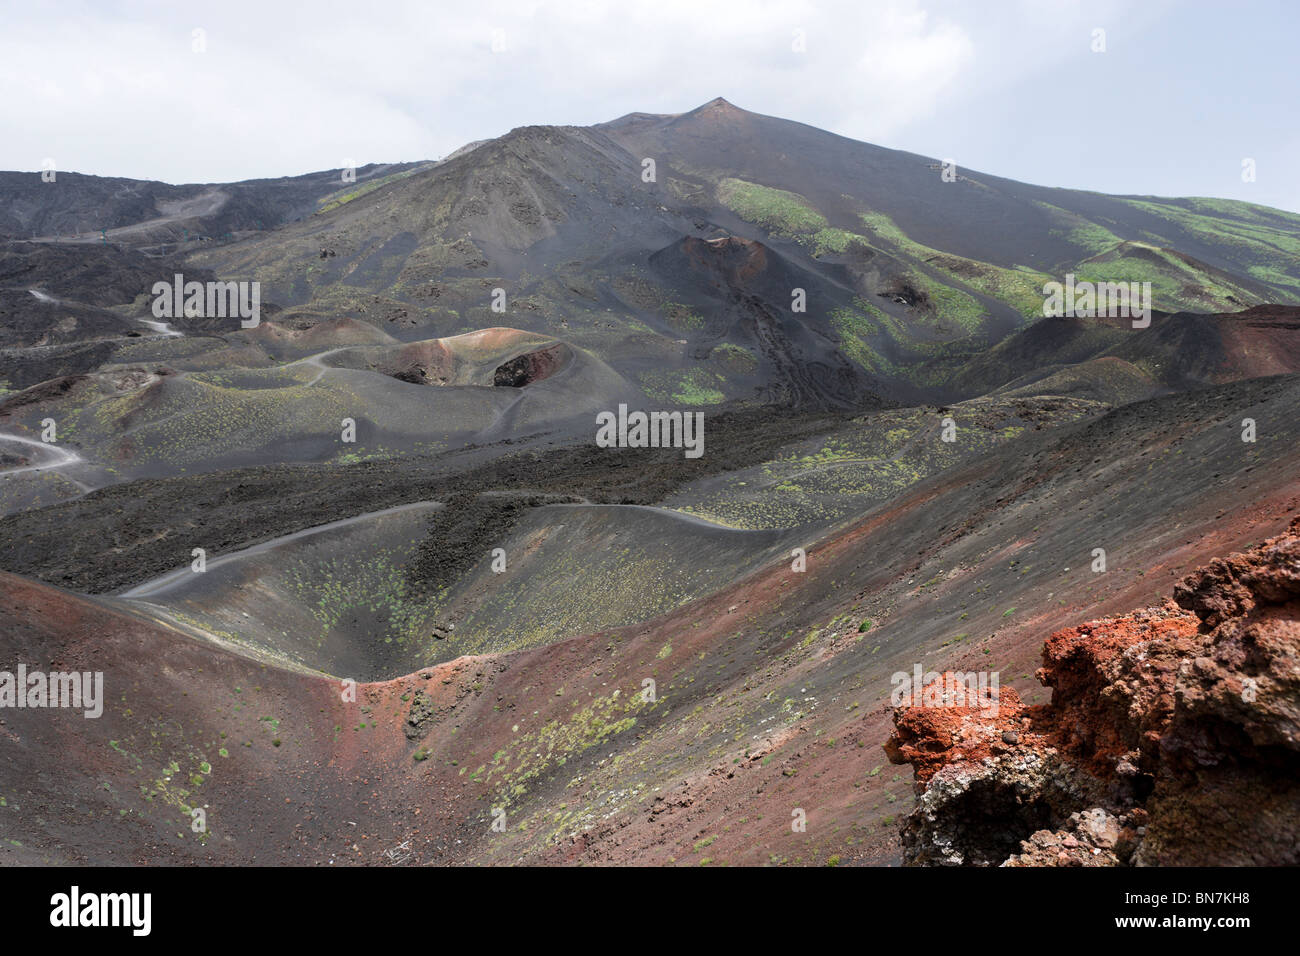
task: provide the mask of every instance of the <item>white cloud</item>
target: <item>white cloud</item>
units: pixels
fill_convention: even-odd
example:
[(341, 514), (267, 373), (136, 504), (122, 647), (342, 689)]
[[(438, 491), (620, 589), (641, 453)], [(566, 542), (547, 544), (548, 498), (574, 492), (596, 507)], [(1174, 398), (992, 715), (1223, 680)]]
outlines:
[[(663, 0), (294, 0), (232, 0), (186, 8), (173, 0), (98, 0), (93, 6), (9, 4), (0, 42), (0, 168), (36, 170), (48, 156), (59, 169), (182, 182), (290, 175), (344, 163), (428, 159), (523, 124), (593, 124), (636, 110), (679, 113), (721, 95), (745, 109), (786, 117), (869, 142), (957, 160), (961, 165), (1030, 181), (1115, 191), (1237, 195), (1205, 156), (1203, 101), (1215, 104), (1218, 126), (1259, 151), (1262, 166), (1274, 171), (1295, 165), (1281, 134), (1291, 78), (1279, 57), (1191, 56), (1187, 43), (1216, 43), (1232, 32), (1238, 48), (1272, 47), (1295, 32), (1248, 11), (1236, 16), (1165, 0)], [(1066, 114), (1125, 117), (1152, 132), (1142, 152), (1105, 157), (1080, 149), (1055, 124)], [(1258, 201), (1296, 207), (1290, 177), (1275, 176), (1248, 191)], [(1255, 91), (1252, 120), (1223, 98), (1224, 89)], [(1100, 57), (1089, 50), (1093, 27), (1106, 29), (1108, 52)], [(192, 30), (205, 30), (207, 52), (192, 53)], [(503, 31), (505, 51), (492, 52), (494, 30)], [(796, 30), (805, 38), (806, 52), (791, 49)]]
[[(425, 158), (445, 154), (465, 142), (529, 123), (592, 123), (633, 110), (677, 112), (721, 94), (748, 108), (821, 124), (863, 138), (890, 136), (933, 109), (938, 98), (950, 92), (972, 57), (970, 41), (954, 20), (927, 14), (916, 0), (832, 3), (677, 0), (619, 3), (502, 1), (473, 4), (311, 2), (289, 6), (234, 0), (193, 14), (163, 3), (138, 3), (110, 12), (88, 7), (71, 19), (40, 8), (16, 8), (0, 41), (0, 81), (9, 92), (0, 108), (0, 166), (33, 169), (51, 155), (61, 168), (174, 181), (219, 180), (294, 173), (336, 165), (349, 156), (362, 162)], [(193, 53), (191, 33), (203, 29), (207, 52)], [(791, 50), (796, 29), (806, 35), (807, 53)], [(491, 50), (495, 30), (504, 32), (505, 51)]]

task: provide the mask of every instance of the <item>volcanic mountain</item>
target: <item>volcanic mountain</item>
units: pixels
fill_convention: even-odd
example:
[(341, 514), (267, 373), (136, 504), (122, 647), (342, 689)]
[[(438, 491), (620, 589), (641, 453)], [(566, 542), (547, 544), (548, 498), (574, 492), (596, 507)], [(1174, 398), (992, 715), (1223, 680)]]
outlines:
[[(993, 669), (1032, 707), (1047, 693), (1029, 676), (1046, 635), (1150, 602), (1192, 568), (1280, 533), (1300, 508), (1300, 215), (1227, 200), (1114, 196), (1028, 185), (742, 110), (720, 98), (681, 115), (632, 114), (592, 127), (526, 126), (434, 161), (226, 185), (180, 186), (64, 174), (0, 173), (0, 354), (0, 671), (102, 672), (104, 715), (34, 709), (0, 712), (0, 858), (17, 862), (180, 863), (892, 863), (904, 858), (898, 827), (915, 798), (907, 780), (885, 768), (893, 677), (922, 670)], [(595, 416), (621, 407), (705, 415), (706, 452), (595, 445)], [(1150, 323), (1122, 315), (1044, 316), (1045, 284), (1151, 283)], [(261, 284), (257, 323), (195, 309), (155, 316), (153, 288), (185, 281)], [(1036, 818), (994, 801), (1006, 818), (991, 849), (1012, 853)], [(1290, 758), (1280, 751), (1250, 771), (1253, 786)], [(1269, 622), (1294, 627), (1294, 601), (1278, 601)], [(1268, 666), (1295, 666), (1283, 647)]]
[[(434, 163), (361, 169), (355, 185), (326, 192), (332, 174), (213, 187), (228, 208), (268, 210), (252, 227), (242, 212), (229, 235), (213, 229), (153, 248), (185, 252), (187, 269), (262, 283), (264, 301), (284, 310), (274, 320), (295, 329), (345, 318), (371, 323), (400, 341), (441, 338), (499, 324), (557, 337), (594, 352), (656, 401), (714, 404), (731, 399), (843, 405), (874, 395), (892, 402), (950, 398), (943, 372), (1042, 318), (1045, 281), (1150, 281), (1154, 309), (1224, 314), (1264, 303), (1300, 304), (1299, 216), (1241, 202), (1113, 196), (1027, 185), (963, 168), (956, 176), (931, 159), (854, 141), (795, 122), (750, 113), (720, 99), (678, 116), (629, 115), (594, 127), (524, 127)], [(111, 195), (116, 228), (149, 231), (171, 208), (158, 183), (133, 186), (87, 178), (57, 184), (60, 207), (72, 218), (103, 212)], [(717, 238), (749, 250), (751, 266), (720, 282), (712, 269), (683, 265)], [(35, 186), (8, 173), (0, 188), (17, 215), (36, 201)], [(26, 212), (21, 236), (50, 231)], [(826, 372), (799, 381), (801, 364)], [(169, 187), (193, 199), (200, 187)]]

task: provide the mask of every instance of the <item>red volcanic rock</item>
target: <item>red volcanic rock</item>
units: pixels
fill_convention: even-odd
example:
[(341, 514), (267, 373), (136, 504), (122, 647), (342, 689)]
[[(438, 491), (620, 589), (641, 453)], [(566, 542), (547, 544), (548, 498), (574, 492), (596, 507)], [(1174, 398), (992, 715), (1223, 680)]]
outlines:
[(498, 386), (523, 387), (548, 378), (566, 365), (571, 355), (570, 350), (562, 342), (550, 346), (520, 355), (499, 366), (495, 371), (493, 385)]
[[(1029, 732), (1022, 724), (1022, 703), (1016, 691), (1007, 687), (998, 691), (996, 702), (982, 702), (986, 706), (923, 706), (908, 699), (894, 714), (895, 732), (884, 746), (891, 762), (912, 764), (919, 782), (924, 783), (947, 763), (963, 760), (977, 762), (1006, 750), (1007, 741)], [(961, 681), (949, 672), (945, 673), (923, 690), (948, 688)]]
[(1149, 864), (1168, 865), (1293, 864), (1300, 861), (1300, 524), (1298, 517), (1286, 532), (1247, 552), (1216, 560), (1183, 580), (1165, 605), (1057, 631), (1046, 640), (1038, 677), (1054, 690), (1050, 706), (1023, 708), (1013, 691), (1003, 690), (997, 709), (932, 707), (910, 701), (894, 713), (895, 730), (885, 748), (894, 763), (911, 763), (916, 773), (919, 802), (902, 826), (904, 858), (916, 864), (1093, 865)]
[(1052, 704), (1042, 723), (1054, 726), (1052, 741), (1098, 776), (1109, 776), (1122, 756), (1139, 749), (1143, 741), (1157, 740), (1173, 712), (1172, 690), (1181, 658), (1195, 652), (1199, 619), (1169, 601), (1160, 608), (1150, 608), (1056, 632), (1044, 643), (1043, 666), (1037, 673), (1038, 680), (1054, 689)]

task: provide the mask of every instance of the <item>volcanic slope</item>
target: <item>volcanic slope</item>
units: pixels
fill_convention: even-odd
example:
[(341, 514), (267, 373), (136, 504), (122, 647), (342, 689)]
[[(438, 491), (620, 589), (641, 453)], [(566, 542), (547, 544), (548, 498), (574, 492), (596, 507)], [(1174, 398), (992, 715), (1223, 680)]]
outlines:
[[(2, 772), (4, 855), (12, 861), (173, 862), (628, 862), (817, 864), (897, 859), (895, 819), (909, 801), (909, 783), (883, 770), (893, 673), (923, 669), (995, 669), (1033, 701), (1032, 666), (1044, 633), (1150, 599), (1186, 569), (1280, 530), (1300, 506), (1297, 375), (1231, 384), (1147, 401), (1019, 438), (921, 482), (808, 546), (806, 571), (780, 555), (729, 586), (637, 626), (600, 630), (539, 649), (456, 659), (394, 680), (360, 685), (353, 703), (344, 683), (267, 665), (141, 617), (115, 599), (82, 597), (11, 575), (0, 576), (0, 615), (13, 652), (34, 666), (104, 671), (106, 711), (95, 721), (67, 711), (10, 711), (4, 729), (13, 756)], [(209, 832), (197, 835), (185, 823), (196, 804), (206, 810)], [(1261, 423), (1256, 442), (1241, 441), (1242, 417)], [(807, 814), (807, 830), (791, 831), (792, 807)], [(1097, 547), (1106, 550), (1105, 571), (1093, 571)], [(490, 824), (505, 811), (505, 833)], [(69, 757), (51, 767), (48, 752)]]
[[(82, 490), (128, 479), (299, 461), (356, 461), (432, 452), (502, 438), (518, 439), (549, 430), (585, 430), (598, 411), (626, 402), (645, 404), (642, 390), (586, 351), (550, 337), (500, 327), (439, 340), (400, 344), (366, 324), (340, 320), (293, 333), (271, 323), (221, 339), (158, 335), (134, 341), (114, 357), (134, 360), (18, 391), (0, 403), (0, 448), (37, 443), (44, 422), (56, 422), (59, 446), (47, 452), (94, 465), (93, 474), (58, 468), (60, 475), (81, 478)], [(49, 472), (7, 472), (0, 489), (0, 507), (10, 511), (26, 505)]]
[[(4, 358), (9, 390), (139, 356), (158, 361), (204, 353), (209, 366), (269, 364), (252, 343), (236, 338), (228, 350), (175, 342), (135, 346), (153, 282), (181, 271), (191, 278), (258, 279), (269, 324), (263, 335), (308, 336), (317, 325), (334, 347), (343, 328), (375, 327), (378, 341), (424, 342), (503, 325), (563, 340), (603, 361), (657, 403), (709, 408), (731, 399), (844, 407), (969, 397), (949, 390), (951, 371), (1042, 314), (1042, 282), (1073, 272), (1081, 281), (1152, 281), (1157, 309), (1221, 313), (1263, 302), (1298, 302), (1297, 217), (1260, 207), (1218, 201), (1133, 199), (1029, 186), (964, 170), (949, 183), (933, 162), (743, 110), (719, 99), (682, 115), (653, 117), (638, 114), (595, 127), (525, 127), (434, 164), (366, 171), (359, 184), (330, 192), (327, 173), (275, 186), (273, 229), (244, 234), (239, 241), (158, 246), (188, 254), (184, 261), (103, 263), (112, 246), (10, 243), (0, 277), (21, 323), (44, 335)], [(1067, 375), (1061, 389), (1101, 378), (1091, 397), (1138, 398), (1144, 369), (1106, 363)], [(76, 263), (70, 271), (86, 279), (70, 291), (38, 277), (54, 277), (44, 259), (83, 251), (92, 269)], [(174, 320), (179, 331), (226, 336), (235, 326), (191, 317)], [(61, 301), (63, 313), (22, 293), (34, 289)], [(247, 202), (260, 201), (264, 184), (245, 189)], [(144, 187), (113, 195), (148, 195)]]
[[(619, 372), (630, 371), (652, 397), (677, 404), (712, 405), (730, 398), (753, 398), (775, 388), (785, 401), (843, 404), (872, 398), (868, 376), (838, 352), (833, 330), (823, 316), (790, 311), (792, 284), (826, 290), (826, 302), (848, 304), (854, 293), (816, 274), (800, 279), (801, 266), (785, 264), (754, 242), (731, 247), (751, 259), (747, 271), (762, 281), (756, 289), (719, 288), (716, 273), (736, 267), (719, 262), (677, 284), (679, 270), (664, 262), (665, 277), (654, 278), (651, 256), (676, 248), (695, 228), (691, 220), (661, 203), (657, 186), (641, 183), (639, 162), (596, 130), (528, 127), (342, 207), (258, 240), (197, 255), (191, 260), (230, 275), (259, 279), (270, 298), (288, 305), (287, 318), (305, 323), (326, 312), (362, 317), (405, 341), (434, 332), (444, 336), (500, 323), (499, 304), (513, 326), (562, 337), (603, 357)], [(704, 320), (721, 293), (731, 314), (724, 323)], [(686, 254), (716, 260), (731, 249), (687, 248)]]
[[(598, 127), (638, 155), (659, 157), (670, 170), (660, 178), (703, 205), (720, 196), (740, 220), (755, 220), (810, 247), (829, 251), (850, 241), (835, 229), (881, 240), (895, 251), (914, 255), (960, 289), (963, 270), (972, 287), (994, 289), (1006, 270), (1048, 272), (1058, 280), (1067, 266), (1081, 279), (1104, 279), (1112, 269), (1135, 271), (1127, 279), (1149, 278), (1159, 287), (1156, 306), (1172, 312), (1180, 305), (1240, 307), (1254, 303), (1227, 299), (1232, 290), (1205, 277), (1203, 289), (1155, 279), (1185, 268), (1202, 272), (1220, 270), (1222, 279), (1262, 301), (1295, 301), (1299, 276), (1295, 235), (1300, 216), (1240, 202), (1203, 199), (1157, 200), (1033, 186), (965, 169), (952, 169), (946, 182), (942, 162), (854, 141), (799, 123), (751, 113), (718, 98), (688, 113), (670, 116), (633, 114)], [(994, 299), (1011, 301), (1015, 290), (1005, 287)], [(1136, 269), (1137, 260), (1150, 259), (1149, 269)]]
[(152, 252), (174, 251), (195, 244), (227, 240), (238, 234), (273, 228), (281, 223), (313, 214), (322, 206), (341, 203), (391, 180), (410, 174), (428, 164), (408, 163), (400, 164), (371, 164), (350, 170), (335, 169), (297, 176), (219, 184), (174, 184), (55, 171), (53, 180), (38, 173), (0, 172), (0, 236), (66, 244), (112, 243), (148, 249)]
[(463, 656), (544, 645), (596, 628), (638, 623), (717, 590), (787, 551), (783, 534), (727, 529), (679, 514), (641, 506), (551, 505), (531, 508), (483, 559), (431, 598), (414, 585), (407, 570), (425, 536), (428, 514), (444, 505), (432, 502), (411, 504), (305, 531), (215, 558), (201, 575), (188, 566), (125, 591), (120, 597), (139, 612), (269, 663), (364, 680), (385, 680)]
[(465, 655), (508, 651), (549, 644), (602, 628), (639, 623), (718, 590), (951, 465), (976, 457), (1030, 429), (1040, 429), (1101, 413), (1105, 406), (1069, 400), (974, 402), (950, 410), (963, 422), (962, 441), (940, 442), (941, 417), (932, 410), (906, 409), (853, 418), (827, 434), (780, 448), (779, 458), (684, 484), (660, 507), (588, 503), (577, 475), (567, 501), (507, 486), (473, 495), (451, 492), (440, 522), (427, 520), (444, 502), (414, 503), (281, 536), (240, 551), (222, 551), (201, 575), (187, 566), (136, 585), (121, 594), (144, 612), (258, 657), (331, 674), (381, 679)]
[(989, 349), (961, 361), (946, 359), (935, 362), (932, 374), (945, 370), (953, 398), (993, 393), (1071, 395), (1118, 404), (1163, 393), (1250, 378), (1300, 371), (1300, 307), (1266, 305), (1226, 314), (1183, 313), (1153, 316), (1149, 328), (1133, 328), (1130, 319), (1099, 319), (1068, 317), (1042, 319)]
[(861, 404), (876, 394), (913, 402), (939, 396), (945, 378), (933, 371), (936, 357), (966, 357), (1001, 340), (1043, 314), (1043, 283), (1074, 274), (1079, 281), (1151, 282), (1155, 309), (1226, 313), (1261, 303), (1300, 303), (1300, 216), (1239, 202), (1118, 197), (1026, 185), (965, 169), (950, 183), (937, 162), (745, 111), (718, 100), (677, 116), (634, 115), (594, 127), (525, 127), (280, 229), (191, 253), (190, 262), (228, 278), (257, 279), (296, 323), (341, 316), (368, 321), (403, 341), (453, 335), (501, 323), (570, 340), (638, 381), (652, 397), (708, 406), (730, 399)]

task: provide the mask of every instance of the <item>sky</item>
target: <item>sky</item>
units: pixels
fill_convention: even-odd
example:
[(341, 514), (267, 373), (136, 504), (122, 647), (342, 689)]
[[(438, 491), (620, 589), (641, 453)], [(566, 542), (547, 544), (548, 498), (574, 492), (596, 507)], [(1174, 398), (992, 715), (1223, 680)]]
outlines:
[(1294, 0), (1240, 0), (1218, 3), (1165, 0), (779, 0), (566, 0), (455, 0), (184, 3), (111, 0), (52, 3), (0, 0), (0, 169), (70, 171), (181, 183), (234, 181), (369, 163), (440, 158), (466, 142), (496, 136), (520, 125), (597, 123), (634, 111), (678, 114), (720, 95), (743, 109), (792, 119), (864, 141), (955, 161), (959, 167), (1039, 184), (1127, 194), (1226, 197), (1300, 211), (1300, 72), (1294, 66), (1300, 7)]

